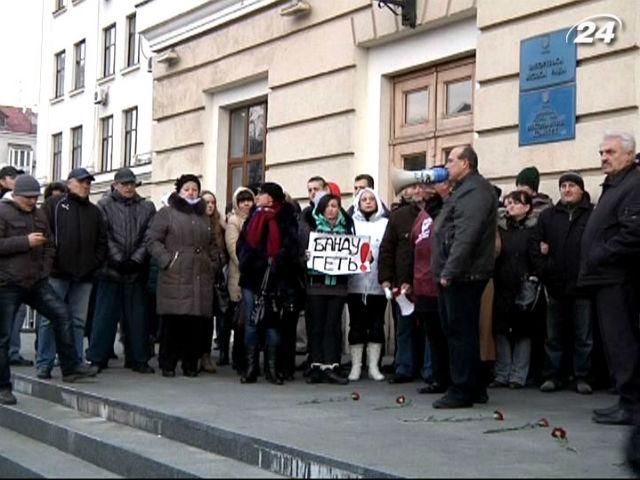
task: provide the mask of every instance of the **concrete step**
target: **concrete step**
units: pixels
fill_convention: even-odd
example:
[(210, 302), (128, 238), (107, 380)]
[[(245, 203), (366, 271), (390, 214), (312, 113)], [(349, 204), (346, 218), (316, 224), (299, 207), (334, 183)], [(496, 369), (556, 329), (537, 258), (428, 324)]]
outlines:
[(111, 422), (102, 418), (88, 415), (66, 407), (33, 397), (17, 394), (18, 405), (0, 408), (0, 426), (56, 448), (92, 464), (125, 477), (206, 478), (256, 478), (275, 477), (276, 475), (245, 464), (134, 428)]
[(0, 428), (0, 478), (121, 478), (113, 472), (103, 469), (38, 441), (4, 428)]
[(152, 409), (136, 404), (110, 398), (89, 392), (90, 383), (83, 388), (82, 383), (76, 383), (72, 387), (58, 383), (43, 381), (24, 373), (13, 373), (14, 391), (52, 402), (97, 417), (134, 428), (225, 457), (284, 476), (298, 478), (394, 478), (398, 476), (384, 471), (349, 462), (277, 442), (270, 441), (254, 436), (229, 430), (183, 417)]

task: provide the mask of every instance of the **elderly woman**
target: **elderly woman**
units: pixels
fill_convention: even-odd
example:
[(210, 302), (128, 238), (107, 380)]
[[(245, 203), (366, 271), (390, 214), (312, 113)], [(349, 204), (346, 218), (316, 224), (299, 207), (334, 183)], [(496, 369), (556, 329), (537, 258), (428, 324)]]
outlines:
[(183, 374), (188, 377), (197, 377), (198, 359), (202, 353), (201, 340), (206, 331), (206, 324), (213, 315), (213, 288), (215, 277), (219, 269), (219, 249), (212, 230), (212, 224), (206, 213), (206, 206), (200, 197), (201, 185), (197, 176), (185, 173), (175, 183), (176, 191), (169, 196), (168, 205), (160, 210), (155, 217), (148, 231), (148, 249), (159, 265), (157, 295), (157, 313), (163, 317), (160, 338), (159, 364), (164, 377), (174, 377), (177, 361), (181, 358)]

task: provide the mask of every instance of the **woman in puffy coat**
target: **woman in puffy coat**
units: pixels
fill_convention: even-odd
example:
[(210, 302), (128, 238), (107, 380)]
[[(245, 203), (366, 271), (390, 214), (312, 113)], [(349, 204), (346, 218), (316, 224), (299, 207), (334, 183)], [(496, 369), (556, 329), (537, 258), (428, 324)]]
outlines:
[(382, 346), (385, 340), (384, 331), (385, 311), (387, 301), (382, 288), (378, 281), (377, 264), (379, 249), (388, 221), (384, 216), (381, 200), (371, 188), (364, 188), (357, 194), (354, 205), (353, 221), (356, 235), (366, 236), (370, 237), (370, 249), (369, 253), (370, 271), (365, 273), (355, 274), (349, 278), (347, 303), (349, 311), (350, 327), (348, 338), (350, 347), (352, 367), (348, 377), (350, 381), (360, 380), (362, 365), (362, 355), (366, 345), (368, 372), (370, 378), (376, 381), (384, 380), (384, 375), (379, 371), (378, 364), (380, 358)]
[(543, 321), (539, 316), (539, 307), (530, 312), (520, 311), (516, 305), (516, 298), (525, 279), (531, 276), (537, 276), (537, 247), (534, 236), (536, 219), (530, 215), (532, 207), (532, 198), (527, 192), (515, 191), (504, 197), (506, 212), (498, 219), (498, 255), (496, 259), (494, 278), (495, 291), (494, 298), (494, 332), (496, 339), (495, 379), (490, 387), (500, 387), (521, 388), (525, 385), (529, 369), (531, 350), (531, 337), (536, 321)]
[(185, 173), (175, 183), (176, 191), (170, 195), (167, 207), (162, 208), (154, 218), (148, 232), (148, 249), (157, 262), (159, 269), (157, 292), (157, 313), (163, 317), (160, 338), (159, 364), (164, 377), (174, 377), (178, 359), (182, 360), (182, 369), (185, 376), (197, 377), (198, 360), (201, 353), (201, 340), (206, 330), (205, 324), (213, 315), (213, 284), (219, 268), (219, 249), (215, 241), (210, 220), (206, 214), (206, 206), (200, 197), (201, 185), (197, 176)]
[(240, 307), (242, 298), (241, 296), (239, 262), (236, 250), (236, 245), (244, 224), (255, 203), (255, 196), (249, 188), (239, 187), (234, 193), (232, 199), (232, 211), (227, 221), (227, 226), (224, 234), (227, 251), (229, 256), (227, 285), (230, 299), (230, 303), (227, 313), (228, 324), (233, 327), (234, 337), (231, 359), (233, 368), (240, 374), (244, 372), (245, 365), (244, 340), (244, 321)]

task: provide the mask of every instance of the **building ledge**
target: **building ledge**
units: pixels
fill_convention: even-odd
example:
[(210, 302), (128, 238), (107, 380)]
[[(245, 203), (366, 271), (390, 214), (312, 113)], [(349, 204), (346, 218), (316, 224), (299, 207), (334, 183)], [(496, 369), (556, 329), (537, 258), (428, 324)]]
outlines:
[(56, 18), (65, 13), (67, 10), (66, 6), (63, 6), (63, 7), (59, 9), (52, 12), (53, 17)]
[(112, 75), (105, 77), (99, 78), (96, 82), (97, 85), (100, 86), (107, 84), (111, 82), (115, 79), (115, 74), (112, 74)]
[(75, 6), (83, 2), (85, 0), (72, 0), (72, 4)]
[(137, 64), (121, 69), (119, 73), (123, 76), (124, 76), (137, 71), (140, 70), (140, 63), (137, 63)]
[(77, 96), (81, 94), (85, 91), (85, 87), (80, 87), (80, 88), (70, 91), (68, 94), (70, 98), (73, 97)]
[(50, 105), (54, 105), (60, 103), (64, 100), (65, 97), (63, 96), (58, 96), (60, 97), (51, 98), (49, 102), (50, 102)]

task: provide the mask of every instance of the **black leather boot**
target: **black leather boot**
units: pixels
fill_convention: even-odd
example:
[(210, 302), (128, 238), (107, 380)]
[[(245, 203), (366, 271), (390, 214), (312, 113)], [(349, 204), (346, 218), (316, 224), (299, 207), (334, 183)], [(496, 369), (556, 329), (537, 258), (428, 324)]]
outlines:
[(248, 383), (254, 383), (257, 381), (258, 373), (259, 349), (258, 345), (253, 345), (251, 346), (245, 346), (246, 352), (246, 362), (247, 364), (245, 373), (241, 376), (241, 383), (245, 384)]
[(265, 363), (264, 367), (265, 375), (265, 379), (269, 382), (276, 385), (283, 385), (283, 381), (280, 375), (278, 374), (276, 366), (277, 351), (276, 347), (268, 345), (265, 351)]

